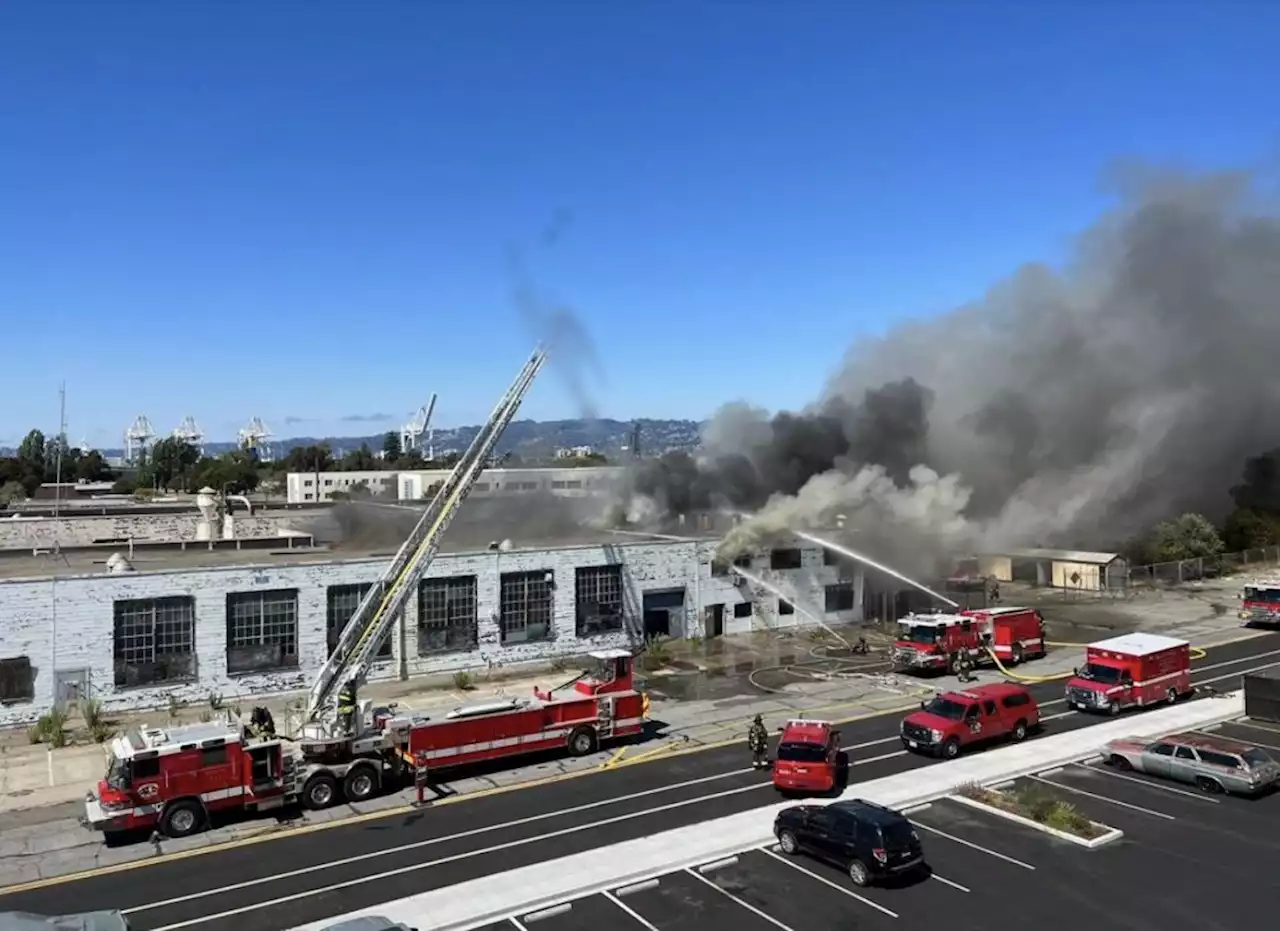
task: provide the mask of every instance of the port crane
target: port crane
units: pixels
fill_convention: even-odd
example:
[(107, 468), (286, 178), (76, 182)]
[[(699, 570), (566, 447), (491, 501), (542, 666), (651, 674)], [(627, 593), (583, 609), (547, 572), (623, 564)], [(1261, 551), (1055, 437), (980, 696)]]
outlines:
[(438, 490), (415, 527), (379, 579), (365, 595), (339, 637), (335, 649), (319, 673), (311, 691), (300, 736), (310, 743), (348, 743), (359, 736), (347, 732), (348, 725), (337, 712), (336, 699), (341, 689), (350, 682), (358, 689), (364, 682), (380, 647), (437, 553), (441, 539), (493, 455), (499, 439), (512, 420), (546, 360), (546, 347), (537, 347), (447, 479)]

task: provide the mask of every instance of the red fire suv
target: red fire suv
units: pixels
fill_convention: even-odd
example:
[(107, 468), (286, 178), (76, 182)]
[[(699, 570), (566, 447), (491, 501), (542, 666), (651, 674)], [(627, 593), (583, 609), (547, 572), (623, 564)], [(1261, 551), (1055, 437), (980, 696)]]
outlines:
[(909, 750), (930, 753), (953, 760), (964, 748), (979, 743), (1002, 739), (1020, 742), (1040, 724), (1038, 704), (1026, 688), (1010, 683), (992, 683), (959, 691), (938, 693), (930, 702), (921, 702), (921, 710), (911, 713), (901, 723), (900, 734), (903, 747)]
[(783, 726), (777, 754), (773, 769), (773, 784), (783, 794), (802, 792), (826, 793), (834, 790), (838, 779), (840, 747), (840, 733), (828, 721), (797, 719), (789, 721)]

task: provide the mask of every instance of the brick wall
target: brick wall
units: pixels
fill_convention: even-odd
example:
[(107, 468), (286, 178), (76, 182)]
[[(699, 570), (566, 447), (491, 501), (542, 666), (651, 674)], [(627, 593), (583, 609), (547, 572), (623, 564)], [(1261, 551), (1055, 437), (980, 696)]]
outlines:
[[(0, 582), (0, 658), (28, 656), (35, 672), (35, 701), (0, 705), (0, 726), (32, 720), (49, 709), (55, 698), (55, 665), (62, 674), (85, 669), (93, 695), (111, 708), (164, 707), (172, 697), (198, 705), (214, 693), (227, 699), (308, 689), (327, 656), (326, 623), (328, 586), (375, 582), (385, 567), (384, 559), (298, 565), (270, 565)], [(620, 563), (627, 592), (623, 603), (640, 606), (645, 592), (685, 587), (685, 610), (673, 612), (672, 636), (705, 636), (703, 606), (725, 604), (726, 633), (752, 629), (752, 619), (733, 619), (732, 604), (750, 599), (751, 593), (728, 577), (711, 574), (715, 543), (687, 541), (437, 556), (426, 577), (476, 576), (478, 645), (471, 651), (418, 655), (417, 597), (410, 597), (405, 614), (391, 634), (393, 656), (371, 669), (370, 679), (446, 674), (461, 669), (501, 669), (605, 647), (627, 646), (627, 634), (613, 633), (585, 639), (576, 637), (575, 568)], [(116, 688), (114, 661), (114, 601), (159, 598), (178, 595), (195, 598), (196, 680), (191, 682), (131, 688)], [(298, 669), (229, 676), (226, 659), (226, 600), (229, 593), (298, 589)], [(533, 570), (554, 572), (553, 640), (503, 645), (498, 624), (500, 574)], [(814, 550), (799, 571), (759, 572), (809, 610), (823, 611), (823, 586), (836, 580), (838, 569), (822, 565), (822, 554)], [(768, 616), (767, 626), (809, 624), (801, 613), (786, 617)], [(758, 599), (757, 612), (774, 612), (777, 598), (766, 594)]]

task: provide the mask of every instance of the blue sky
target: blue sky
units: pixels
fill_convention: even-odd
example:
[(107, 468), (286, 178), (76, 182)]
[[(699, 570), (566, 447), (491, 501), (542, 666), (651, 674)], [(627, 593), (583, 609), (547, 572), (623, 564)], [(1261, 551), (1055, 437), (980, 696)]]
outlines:
[[(396, 426), (435, 390), (442, 425), (481, 420), (522, 362), (534, 339), (513, 298), (512, 246), (541, 293), (574, 307), (597, 343), (590, 393), (601, 415), (700, 417), (736, 397), (772, 408), (799, 406), (814, 397), (848, 345), (908, 316), (936, 314), (975, 296), (1026, 259), (1056, 259), (1102, 206), (1097, 176), (1113, 157), (1136, 156), (1202, 166), (1260, 164), (1274, 156), (1277, 12), (1264, 3), (944, 2), (444, 0), (9, 1), (0, 6), (0, 309), (4, 322), (5, 403), (0, 406), (0, 445), (57, 422), (57, 383), (67, 380), (69, 434), (111, 446), (140, 411), (165, 432), (190, 412), (213, 438), (228, 438), (253, 414), (282, 435), (374, 432)], [(543, 420), (581, 413), (565, 383), (550, 372), (529, 397), (523, 414)]]

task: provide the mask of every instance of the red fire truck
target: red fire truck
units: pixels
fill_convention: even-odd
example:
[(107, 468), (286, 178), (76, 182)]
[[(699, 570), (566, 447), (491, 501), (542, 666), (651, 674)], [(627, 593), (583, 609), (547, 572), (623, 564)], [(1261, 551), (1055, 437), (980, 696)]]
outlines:
[(936, 671), (954, 671), (959, 656), (968, 655), (975, 665), (990, 661), (989, 649), (995, 652), (1003, 663), (1016, 664), (1026, 659), (1046, 655), (1043, 619), (1034, 608), (1003, 607), (951, 614), (909, 615), (899, 620), (900, 632), (889, 655), (896, 670), (913, 672)]
[(152, 828), (169, 837), (185, 837), (204, 829), (212, 813), (233, 809), (263, 811), (298, 802), (313, 810), (328, 807), (341, 798), (360, 802), (399, 785), (421, 760), (431, 770), (562, 748), (572, 755), (588, 754), (607, 742), (642, 732), (648, 697), (634, 689), (631, 653), (621, 649), (591, 653), (600, 668), (558, 689), (535, 690), (532, 699), (513, 698), (461, 706), (438, 718), (399, 715), (395, 706), (373, 707), (369, 701), (361, 702), (359, 730), (347, 753), (335, 754), (332, 743), (284, 742), (276, 737), (260, 739), (238, 720), (196, 724), (168, 729), (140, 727), (108, 742), (109, 772), (86, 800), (86, 825), (109, 835)]
[(1190, 677), (1191, 660), (1190, 643), (1181, 639), (1145, 633), (1130, 633), (1086, 646), (1086, 664), (1076, 669), (1075, 674), (1066, 684), (1065, 696), (1068, 706), (1079, 710), (1115, 714), (1128, 707), (1142, 707), (1163, 702), (1172, 703), (1193, 693)]
[(829, 792), (836, 786), (838, 778), (840, 749), (840, 733), (829, 721), (802, 719), (789, 720), (782, 728), (777, 755), (773, 768), (772, 780), (775, 787), (783, 794), (799, 792)]
[(1241, 607), (1238, 617), (1248, 623), (1273, 625), (1280, 624), (1280, 581), (1257, 580), (1247, 583), (1241, 595)]

